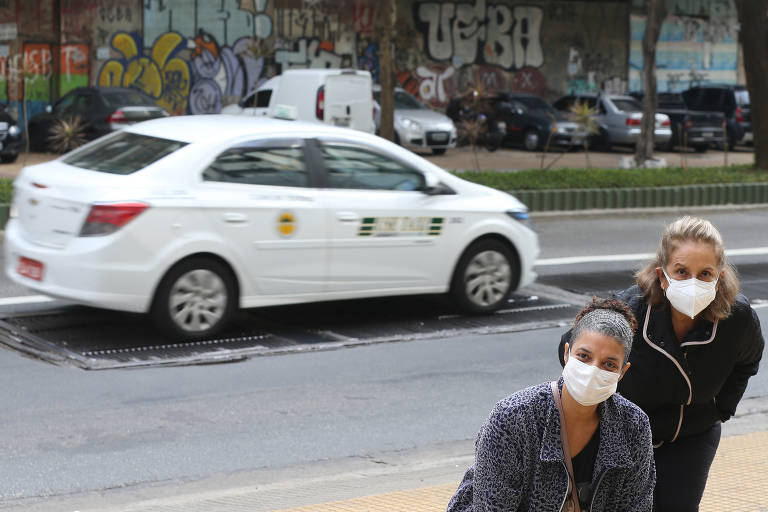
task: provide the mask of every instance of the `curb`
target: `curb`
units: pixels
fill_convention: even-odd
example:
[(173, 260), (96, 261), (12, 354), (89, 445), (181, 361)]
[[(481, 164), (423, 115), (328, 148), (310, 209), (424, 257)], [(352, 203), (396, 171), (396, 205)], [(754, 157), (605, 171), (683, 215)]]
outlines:
[(768, 182), (761, 183), (730, 183), (675, 186), (622, 188), (566, 189), (536, 190), (514, 190), (509, 192), (526, 205), (530, 212), (586, 210), (673, 207), (764, 204), (768, 203)]

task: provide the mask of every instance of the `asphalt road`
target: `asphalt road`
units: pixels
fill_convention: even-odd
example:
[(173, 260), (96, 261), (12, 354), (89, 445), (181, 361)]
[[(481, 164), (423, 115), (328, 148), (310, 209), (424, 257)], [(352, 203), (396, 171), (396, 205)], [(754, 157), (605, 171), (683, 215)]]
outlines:
[[(237, 364), (88, 372), (27, 359), (12, 351), (0, 350), (0, 405), (4, 413), (0, 426), (0, 506), (24, 509), (30, 498), (107, 490), (126, 486), (165, 485), (265, 468), (273, 470), (320, 460), (375, 458), (377, 454), (418, 450), (473, 438), (495, 401), (518, 389), (559, 376), (555, 347), (564, 326), (498, 335), (477, 335), (391, 343), (331, 351), (256, 358)], [(607, 273), (629, 275), (637, 260), (594, 261), (596, 256), (652, 253), (664, 223), (680, 212), (534, 218), (542, 248), (541, 279), (556, 282), (574, 276), (592, 276), (597, 284)], [(768, 207), (734, 211), (696, 211), (720, 226), (730, 250), (767, 247), (765, 229)], [(747, 397), (768, 397), (768, 372), (751, 379)], [(735, 258), (737, 264), (761, 265), (767, 257), (760, 253)], [(551, 263), (562, 257), (584, 257), (577, 263)], [(758, 310), (766, 334), (768, 307)]]
[[(558, 377), (560, 370), (555, 351), (562, 327), (511, 334), (461, 337), (376, 345), (353, 349), (259, 358), (238, 364), (124, 371), (85, 372), (24, 359), (9, 351), (0, 351), (3, 420), (0, 426), (0, 450), (4, 455), (0, 470), (0, 504), (24, 506), (23, 497), (59, 495), (137, 485), (178, 482), (260, 468), (278, 468), (329, 459), (374, 458), (380, 453), (418, 449), (473, 438), (495, 402), (517, 389)], [(746, 396), (768, 395), (768, 375), (764, 372), (751, 381)], [(768, 326), (768, 309), (760, 309), (761, 322)]]

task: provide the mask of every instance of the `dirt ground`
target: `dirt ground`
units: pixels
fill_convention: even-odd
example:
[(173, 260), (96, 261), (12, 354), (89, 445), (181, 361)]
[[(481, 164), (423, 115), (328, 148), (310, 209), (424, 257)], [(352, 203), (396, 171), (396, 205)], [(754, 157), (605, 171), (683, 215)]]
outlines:
[[(477, 168), (483, 170), (491, 169), (504, 170), (539, 169), (552, 163), (551, 168), (588, 168), (585, 151), (573, 151), (565, 153), (547, 153), (505, 149), (492, 152), (478, 148), (476, 161), (472, 150), (468, 146), (448, 150), (444, 155), (438, 156), (427, 154), (421, 155), (440, 167), (450, 170), (473, 170)], [(754, 162), (753, 147), (737, 146), (733, 152), (710, 150), (704, 153), (686, 152), (656, 152), (655, 156), (665, 159), (668, 166), (679, 167), (685, 165), (691, 167), (718, 166), (737, 164), (750, 164)], [(616, 148), (609, 152), (589, 151), (589, 159), (593, 168), (618, 168), (621, 157), (631, 157), (633, 153), (631, 149)]]
[[(573, 151), (565, 153), (553, 153), (531, 152), (520, 150), (506, 149), (490, 152), (484, 149), (478, 149), (476, 156), (468, 146), (448, 150), (444, 155), (436, 156), (429, 154), (421, 154), (435, 164), (447, 170), (472, 170), (476, 168), (483, 170), (493, 169), (502, 171), (506, 170), (539, 169), (552, 163), (551, 168), (587, 168), (585, 151)], [(721, 151), (711, 150), (704, 153), (689, 152), (685, 153), (658, 152), (655, 156), (664, 158), (668, 166), (682, 166), (685, 159), (687, 166), (713, 166), (752, 163), (754, 159), (752, 147), (738, 146), (733, 152), (725, 153)], [(0, 177), (15, 177), (24, 166), (50, 161), (60, 155), (45, 153), (21, 153), (16, 162), (9, 164), (0, 164)], [(618, 168), (621, 157), (631, 157), (632, 150), (619, 148), (609, 152), (589, 151), (589, 158), (593, 168)]]

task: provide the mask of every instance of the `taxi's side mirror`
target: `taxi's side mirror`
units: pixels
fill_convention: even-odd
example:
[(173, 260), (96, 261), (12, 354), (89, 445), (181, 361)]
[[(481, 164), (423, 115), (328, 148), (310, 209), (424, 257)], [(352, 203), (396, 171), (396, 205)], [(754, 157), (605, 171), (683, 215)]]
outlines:
[(441, 182), (440, 182), (433, 186), (427, 186), (424, 191), (426, 195), (452, 195), (456, 194), (455, 190), (454, 190), (447, 185)]
[(437, 176), (429, 172), (424, 172), (424, 193), (428, 195), (436, 195), (455, 194), (455, 191), (440, 181)]

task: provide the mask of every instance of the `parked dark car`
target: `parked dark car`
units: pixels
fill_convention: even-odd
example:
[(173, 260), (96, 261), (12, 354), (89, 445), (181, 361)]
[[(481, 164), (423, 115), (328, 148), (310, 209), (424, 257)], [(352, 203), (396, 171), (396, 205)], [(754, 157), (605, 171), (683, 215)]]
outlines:
[(531, 94), (500, 92), (492, 97), (492, 106), (498, 121), (505, 123), (505, 131), (504, 144), (517, 145), (522, 144), (524, 148), (530, 151), (540, 150), (548, 143), (550, 147), (564, 147), (569, 148), (582, 147), (586, 134), (585, 129), (577, 123), (570, 120), (567, 115), (554, 109), (551, 105), (539, 97)]
[(28, 124), (30, 143), (30, 149), (34, 151), (44, 151), (49, 149), (50, 145), (51, 128), (58, 119), (70, 121), (78, 116), (83, 123), (83, 135), (86, 140), (92, 140), (133, 123), (170, 115), (167, 111), (157, 105), (151, 97), (140, 91), (124, 88), (90, 87), (81, 87), (69, 92), (45, 111), (32, 117)]
[(0, 104), (0, 162), (5, 163), (9, 163), (13, 162), (17, 159), (18, 155), (23, 149), (24, 143), (21, 129), (11, 114), (7, 112), (7, 108), (5, 104)]
[(691, 88), (681, 93), (689, 110), (722, 112), (726, 120), (727, 138), (729, 149), (733, 149), (738, 142), (752, 142), (751, 116), (749, 94), (745, 86), (737, 85), (704, 85)]
[[(681, 93), (659, 92), (657, 112), (665, 114), (670, 118), (672, 132), (672, 136), (664, 149), (671, 151), (677, 146), (691, 147), (698, 152), (705, 152), (710, 146), (723, 144), (723, 124), (724, 116), (722, 112), (690, 110), (687, 106)], [(643, 93), (631, 93), (631, 95), (642, 101)]]

